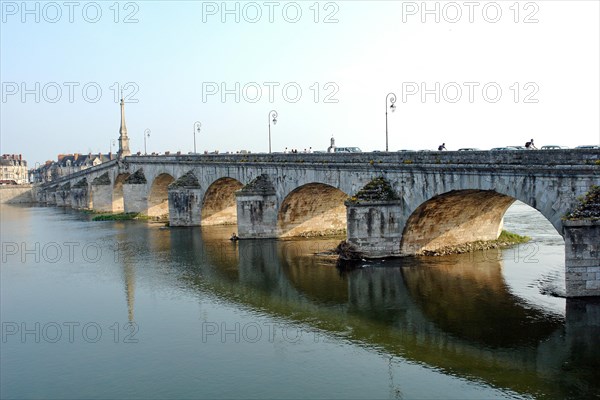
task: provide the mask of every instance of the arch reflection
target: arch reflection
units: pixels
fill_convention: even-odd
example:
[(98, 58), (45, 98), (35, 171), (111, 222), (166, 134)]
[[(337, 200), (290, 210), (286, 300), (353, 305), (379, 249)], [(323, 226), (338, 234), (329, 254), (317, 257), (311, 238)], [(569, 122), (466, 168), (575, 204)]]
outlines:
[(216, 231), (211, 228), (198, 230), (202, 237), (184, 240), (174, 248), (189, 249), (178, 253), (179, 261), (195, 266), (192, 274), (185, 277), (188, 283), (225, 300), (257, 311), (322, 330), (333, 336), (351, 340), (360, 345), (379, 349), (390, 355), (425, 364), (470, 379), (481, 379), (491, 384), (528, 394), (568, 397), (566, 389), (572, 384), (591, 392), (599, 388), (589, 376), (598, 374), (571, 369), (565, 376), (564, 365), (582, 365), (577, 361), (582, 353), (598, 355), (598, 350), (594, 350), (588, 316), (577, 334), (565, 336), (565, 332), (575, 332), (574, 324), (561, 318), (530, 306), (509, 291), (502, 277), (502, 263), (492, 256), (486, 260), (468, 255), (457, 255), (443, 259), (409, 258), (383, 262), (341, 274), (327, 258), (316, 257), (314, 253), (333, 247), (336, 241), (313, 240), (299, 241), (255, 240), (228, 241), (228, 229)]

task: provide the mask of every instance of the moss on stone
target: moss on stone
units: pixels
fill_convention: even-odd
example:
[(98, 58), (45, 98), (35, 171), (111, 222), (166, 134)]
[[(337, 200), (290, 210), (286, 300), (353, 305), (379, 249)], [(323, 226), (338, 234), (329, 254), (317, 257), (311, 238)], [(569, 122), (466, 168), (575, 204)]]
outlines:
[(83, 179), (77, 182), (73, 187), (74, 188), (87, 188), (88, 185), (87, 178), (83, 178)]
[(391, 184), (383, 177), (379, 177), (374, 179), (366, 185), (348, 200), (351, 202), (358, 203), (362, 201), (389, 201), (398, 200), (398, 197), (392, 188)]
[(105, 173), (99, 176), (92, 180), (92, 185), (97, 186), (107, 185), (111, 185), (111, 181), (108, 172)]
[(573, 211), (569, 213), (563, 218), (569, 220), (600, 220), (600, 186), (592, 185), (590, 191), (583, 196), (579, 198), (579, 205)]
[(192, 187), (199, 188), (200, 184), (197, 178), (193, 173), (192, 171), (189, 171), (177, 180), (171, 184), (170, 183), (169, 188), (179, 188)]
[(147, 182), (145, 175), (142, 169), (138, 169), (137, 171), (128, 177), (125, 181), (126, 184), (146, 184)]
[(276, 193), (275, 189), (268, 175), (263, 173), (254, 179), (240, 190), (240, 194), (254, 194), (271, 195)]

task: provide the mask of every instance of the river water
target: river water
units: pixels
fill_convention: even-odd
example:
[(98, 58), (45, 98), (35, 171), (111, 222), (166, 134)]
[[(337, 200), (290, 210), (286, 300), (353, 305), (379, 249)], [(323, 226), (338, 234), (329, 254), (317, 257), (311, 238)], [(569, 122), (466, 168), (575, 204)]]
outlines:
[(336, 246), (340, 239), (302, 240), (253, 240), (229, 242), (232, 227), (166, 228), (144, 222), (93, 222), (88, 214), (61, 208), (1, 206), (2, 263), (0, 268), (2, 333), (0, 374), (1, 398), (447, 398), (466, 399), (499, 398), (600, 398), (600, 304), (590, 301), (568, 301), (556, 295), (564, 293), (564, 242), (542, 215), (518, 202), (507, 211), (505, 228), (532, 237), (532, 241), (514, 248), (443, 257), (408, 258), (365, 263), (350, 271), (339, 271), (330, 258), (313, 254)]

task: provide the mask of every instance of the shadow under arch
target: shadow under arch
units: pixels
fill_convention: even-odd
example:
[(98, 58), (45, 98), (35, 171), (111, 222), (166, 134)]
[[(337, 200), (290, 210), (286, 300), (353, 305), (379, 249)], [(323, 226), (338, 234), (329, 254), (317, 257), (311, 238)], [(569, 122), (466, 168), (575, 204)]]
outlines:
[[(543, 341), (562, 327), (564, 322), (562, 316), (554, 315), (530, 305), (524, 304), (520, 297), (512, 293), (502, 274), (501, 249), (491, 249), (476, 255), (470, 254), (459, 254), (446, 256), (442, 262), (439, 258), (422, 257), (405, 259), (403, 267), (400, 271), (407, 291), (412, 301), (426, 318), (434, 323), (440, 330), (469, 343), (478, 343), (488, 348), (529, 348)], [(511, 320), (510, 327), (506, 322)]]
[(168, 202), (168, 186), (175, 181), (174, 177), (167, 173), (161, 173), (154, 179), (148, 197), (148, 202), (147, 215), (151, 217), (156, 217), (161, 218), (168, 217), (169, 213)]
[(202, 202), (201, 219), (201, 225), (233, 225), (237, 224), (237, 209), (235, 193), (243, 187), (243, 184), (234, 178), (224, 177), (213, 182), (208, 188), (205, 194)]
[(344, 202), (349, 196), (338, 188), (322, 183), (308, 183), (293, 190), (283, 200), (279, 208), (277, 222), (281, 237), (308, 236), (320, 236), (341, 234), (346, 231), (346, 209)]
[(412, 212), (405, 225), (400, 246), (401, 253), (408, 255), (436, 250), (446, 246), (453, 246), (481, 240), (494, 240), (498, 238), (503, 228), (503, 217), (507, 209), (517, 200), (513, 197), (490, 190), (454, 190), (433, 197), (421, 204)]
[(124, 212), (124, 204), (123, 185), (125, 181), (130, 175), (129, 173), (119, 173), (115, 178), (113, 186), (113, 193), (112, 208), (113, 212)]

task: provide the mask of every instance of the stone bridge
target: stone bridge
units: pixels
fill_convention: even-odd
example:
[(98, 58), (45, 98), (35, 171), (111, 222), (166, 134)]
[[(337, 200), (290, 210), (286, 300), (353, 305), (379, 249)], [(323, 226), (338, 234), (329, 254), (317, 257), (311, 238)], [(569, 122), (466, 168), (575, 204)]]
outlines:
[(543, 214), (565, 239), (567, 296), (600, 296), (600, 221), (566, 221), (562, 218), (577, 206), (578, 198), (600, 183), (600, 152), (596, 150), (550, 150), (546, 151), (410, 152), (343, 154), (273, 154), (130, 156), (99, 165), (37, 188), (35, 195), (39, 202), (102, 212), (132, 212), (169, 220), (171, 226), (185, 226), (231, 224), (241, 239), (346, 234), (349, 242), (369, 258), (420, 254), (427, 251), (479, 240), (495, 240), (501, 232), (504, 212), (517, 199)]

